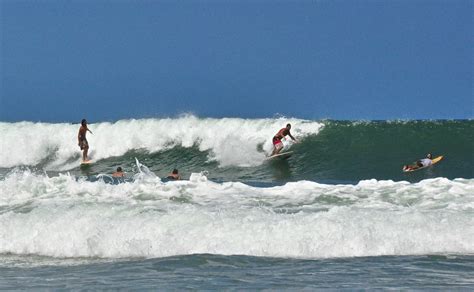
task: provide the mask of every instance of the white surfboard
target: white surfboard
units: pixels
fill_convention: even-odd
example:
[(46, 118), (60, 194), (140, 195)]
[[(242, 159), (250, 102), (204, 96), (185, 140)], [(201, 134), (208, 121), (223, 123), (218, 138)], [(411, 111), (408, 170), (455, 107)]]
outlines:
[(93, 163), (93, 161), (92, 160), (88, 160), (86, 161), (82, 161), (80, 165), (83, 166), (89, 165)]
[(293, 153), (293, 151), (286, 151), (288, 152), (283, 152), (278, 154), (267, 157), (266, 160), (276, 159), (280, 158), (278, 159), (286, 159), (290, 157)]

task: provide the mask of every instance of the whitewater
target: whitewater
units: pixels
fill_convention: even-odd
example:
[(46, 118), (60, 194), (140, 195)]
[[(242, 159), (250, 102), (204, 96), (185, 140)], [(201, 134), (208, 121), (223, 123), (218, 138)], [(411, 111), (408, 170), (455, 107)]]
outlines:
[[(0, 124), (0, 273), (8, 276), (0, 281), (0, 289), (17, 287), (18, 272), (28, 278), (23, 288), (41, 288), (44, 274), (62, 274), (59, 279), (48, 282), (48, 288), (80, 288), (84, 284), (94, 288), (187, 289), (254, 288), (394, 287), (473, 287), (474, 234), (473, 121), (317, 121), (281, 118), (272, 119), (200, 118), (188, 115), (179, 118), (127, 120), (89, 124), (94, 135), (87, 134), (94, 164), (80, 168), (81, 154), (77, 145), (78, 124), (21, 122)], [(271, 137), (287, 123), (292, 123), (292, 133), (300, 143), (284, 142), (295, 153), (287, 160), (265, 161), (272, 148)], [(402, 165), (425, 155), (427, 151), (446, 156), (444, 160), (430, 168), (408, 175), (401, 171)], [(171, 182), (165, 178), (172, 168), (179, 168), (184, 180)], [(118, 165), (125, 169), (126, 179), (113, 178), (111, 174)], [(213, 283), (195, 284), (193, 279), (207, 279), (209, 274), (220, 275)], [(137, 285), (127, 279), (147, 277), (147, 281)], [(63, 287), (64, 278), (74, 285)], [(421, 138), (425, 143), (406, 143)], [(87, 280), (76, 282), (76, 274)]]
[[(293, 123), (294, 134), (303, 137), (312, 134), (317, 134), (322, 127), (321, 123), (295, 119), (258, 119), (254, 120), (234, 118), (216, 119), (209, 118), (201, 119), (194, 116), (184, 116), (180, 118), (129, 120), (123, 120), (112, 123), (106, 122), (89, 125), (94, 134), (88, 134), (87, 138), (91, 147), (91, 156), (96, 160), (121, 156), (131, 150), (142, 150), (152, 153), (166, 150), (178, 146), (187, 148), (197, 145), (199, 151), (211, 151), (208, 159), (217, 161), (223, 166), (233, 165), (240, 166), (254, 166), (262, 163), (272, 148), (271, 140), (275, 130), (283, 127), (288, 123)], [(9, 149), (7, 154), (0, 156), (0, 167), (9, 168), (20, 165), (26, 165), (33, 166), (40, 165), (47, 170), (68, 170), (76, 167), (80, 162), (80, 154), (77, 144), (77, 134), (79, 128), (77, 124), (55, 124), (24, 122), (18, 123), (0, 123), (0, 149)]]
[(143, 257), (147, 258), (197, 254), (241, 255), (257, 256), (303, 258), (437, 254), (474, 254), (474, 218), (472, 214), (474, 210), (474, 180), (459, 179), (451, 181), (443, 178), (426, 180), (416, 184), (402, 182), (367, 180), (354, 185), (328, 185), (304, 181), (266, 188), (253, 187), (237, 182), (214, 183), (201, 174), (192, 174), (190, 181), (168, 182), (164, 183), (157, 177), (144, 174), (133, 181), (115, 184), (100, 180), (93, 182), (77, 179), (70, 175), (51, 177), (26, 171), (9, 173), (0, 183), (2, 194), (0, 201), (0, 254), (32, 254), (56, 257), (99, 257), (110, 258)]

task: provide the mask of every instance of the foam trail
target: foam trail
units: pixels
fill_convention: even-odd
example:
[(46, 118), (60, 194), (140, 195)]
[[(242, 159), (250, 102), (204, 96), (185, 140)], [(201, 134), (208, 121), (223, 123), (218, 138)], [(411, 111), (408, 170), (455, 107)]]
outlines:
[(136, 165), (139, 172), (134, 177), (135, 179), (144, 178), (150, 178), (154, 179), (156, 178), (160, 179), (151, 171), (150, 171), (148, 167), (141, 163), (139, 161), (136, 157), (135, 159)]
[[(211, 151), (209, 159), (218, 161), (220, 165), (254, 166), (262, 163), (265, 157), (265, 152), (270, 152), (272, 148), (271, 139), (274, 134), (288, 122), (292, 123), (294, 135), (300, 138), (312, 134), (316, 134), (322, 127), (321, 123), (295, 119), (244, 119), (234, 118), (214, 119), (208, 118), (202, 119), (192, 116), (186, 116), (172, 119), (157, 119), (123, 120), (112, 123), (107, 122), (89, 125), (95, 135), (88, 135), (91, 157), (96, 160), (120, 156), (131, 150), (145, 150), (149, 152), (158, 152), (178, 146), (187, 147), (198, 146), (200, 151)], [(0, 155), (0, 167), (9, 168), (21, 165), (28, 165), (33, 166), (41, 164), (48, 170), (67, 170), (78, 166), (81, 153), (77, 144), (77, 137), (78, 125), (64, 124), (53, 124), (22, 122), (20, 123), (0, 123), (0, 149), (10, 149), (8, 155)], [(264, 151), (258, 150), (261, 145)]]

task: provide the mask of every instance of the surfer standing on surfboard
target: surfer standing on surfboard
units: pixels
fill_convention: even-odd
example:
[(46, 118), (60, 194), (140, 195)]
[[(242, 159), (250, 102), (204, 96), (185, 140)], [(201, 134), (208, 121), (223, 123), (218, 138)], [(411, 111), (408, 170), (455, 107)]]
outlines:
[(86, 134), (88, 130), (92, 135), (92, 131), (88, 129), (86, 119), (82, 119), (81, 124), (78, 135), (78, 145), (83, 152), (83, 162), (89, 161), (88, 160), (88, 151), (89, 147), (88, 142), (86, 138)]
[(272, 141), (274, 146), (273, 152), (272, 152), (271, 156), (278, 154), (283, 148), (283, 144), (281, 140), (286, 136), (288, 135), (292, 140), (296, 142), (297, 140), (292, 136), (290, 132), (291, 126), (292, 125), (288, 123), (285, 128), (280, 129), (277, 134), (273, 137)]

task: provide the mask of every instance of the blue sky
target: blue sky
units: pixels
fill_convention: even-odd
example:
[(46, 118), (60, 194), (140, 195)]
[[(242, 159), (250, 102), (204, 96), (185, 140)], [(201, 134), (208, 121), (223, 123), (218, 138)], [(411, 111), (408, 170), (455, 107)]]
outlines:
[(256, 118), (280, 115), (311, 119), (444, 119), (473, 117), (473, 1), (426, 1), (422, 0), (372, 1), (79, 1), (27, 1), (1, 0), (0, 121), (17, 121), (76, 122), (85, 116), (90, 122), (131, 118), (175, 116), (184, 113), (193, 113), (201, 117), (233, 117)]

